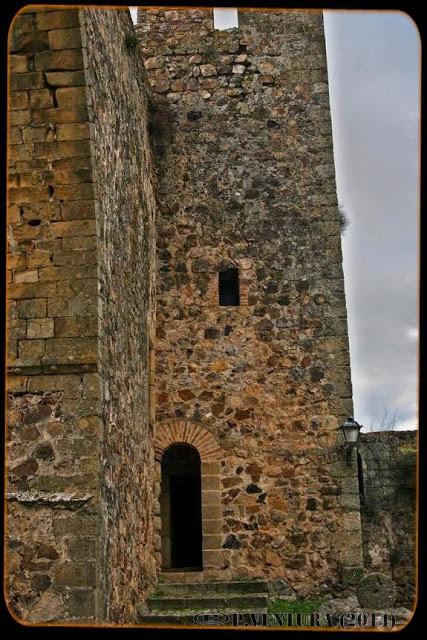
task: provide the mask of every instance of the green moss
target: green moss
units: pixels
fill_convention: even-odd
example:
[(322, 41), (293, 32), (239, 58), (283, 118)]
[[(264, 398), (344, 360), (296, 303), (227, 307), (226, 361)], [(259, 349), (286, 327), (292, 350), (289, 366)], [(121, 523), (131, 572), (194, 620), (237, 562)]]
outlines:
[(271, 600), (268, 609), (268, 613), (292, 613), (309, 614), (314, 612), (319, 608), (323, 601), (322, 598), (307, 599), (299, 598), (296, 600), (292, 601), (280, 599), (275, 599)]
[(129, 52), (133, 51), (137, 48), (138, 42), (138, 38), (136, 35), (132, 34), (128, 34), (125, 39), (125, 45), (127, 49)]
[(235, 578), (233, 578), (233, 582), (257, 582), (261, 580), (262, 580), (262, 578), (250, 576), (239, 576)]
[(401, 455), (406, 456), (408, 456), (407, 455), (416, 457), (416, 447), (407, 444), (403, 444), (399, 446), (398, 450)]
[(212, 63), (217, 62), (220, 58), (218, 51), (216, 50), (214, 46), (210, 45), (203, 50), (203, 56), (205, 61), (208, 62)]

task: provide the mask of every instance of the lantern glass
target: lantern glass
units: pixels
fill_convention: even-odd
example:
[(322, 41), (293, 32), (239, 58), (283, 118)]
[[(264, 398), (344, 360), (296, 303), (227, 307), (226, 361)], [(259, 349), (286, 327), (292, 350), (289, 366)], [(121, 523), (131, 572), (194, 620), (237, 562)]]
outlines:
[(361, 426), (351, 417), (342, 424), (341, 429), (343, 433), (344, 437), (346, 443), (351, 444), (356, 444), (358, 440), (359, 434)]

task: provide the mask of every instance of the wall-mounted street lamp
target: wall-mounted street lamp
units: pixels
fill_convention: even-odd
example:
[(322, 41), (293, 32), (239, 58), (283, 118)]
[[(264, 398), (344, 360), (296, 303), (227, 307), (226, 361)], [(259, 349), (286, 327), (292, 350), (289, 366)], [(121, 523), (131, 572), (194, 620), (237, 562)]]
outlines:
[(343, 434), (347, 451), (347, 464), (351, 465), (351, 454), (354, 446), (356, 446), (362, 426), (355, 421), (353, 417), (349, 417), (341, 426), (340, 428)]

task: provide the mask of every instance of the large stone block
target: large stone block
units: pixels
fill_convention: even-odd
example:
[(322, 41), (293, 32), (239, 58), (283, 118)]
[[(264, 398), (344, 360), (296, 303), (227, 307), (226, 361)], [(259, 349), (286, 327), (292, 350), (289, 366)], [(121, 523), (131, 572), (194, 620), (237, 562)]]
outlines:
[(76, 28), (56, 29), (50, 30), (48, 34), (50, 50), (81, 48), (82, 45), (80, 27), (74, 27)]
[(10, 299), (24, 299), (49, 298), (55, 296), (57, 289), (56, 283), (45, 283), (37, 282), (35, 283), (11, 284), (8, 289), (8, 295)]
[[(64, 202), (62, 206), (62, 220), (86, 219), (95, 217), (95, 200), (79, 200), (81, 201)], [(83, 249), (86, 247), (80, 247)]]
[[(48, 109), (54, 107), (54, 97), (52, 93), (49, 89), (37, 89), (29, 91), (30, 105), (31, 109)], [(52, 131), (47, 129), (27, 129), (26, 133), (23, 137), (25, 141), (37, 141), (49, 139), (49, 135), (53, 136)], [(35, 132), (38, 131), (44, 134), (38, 138), (33, 134), (32, 138), (30, 135), (31, 131)]]
[[(27, 109), (18, 109), (20, 110), (11, 111), (9, 115), (9, 122), (11, 126), (20, 126), (28, 124), (31, 122), (31, 112)], [(21, 159), (21, 158), (17, 152), (12, 153), (12, 151), (15, 147), (15, 145), (10, 145), (10, 160), (17, 160)], [(24, 150), (22, 152), (22, 159), (29, 158), (28, 157), (29, 151), (28, 149), (26, 155)], [(22, 145), (16, 145), (20, 148)]]
[(9, 109), (13, 111), (20, 110), (24, 110), (28, 107), (29, 103), (28, 95), (27, 91), (11, 91), (9, 94)]
[(11, 91), (25, 91), (31, 89), (39, 89), (44, 87), (45, 83), (43, 73), (37, 71), (35, 72), (23, 73), (17, 74), (12, 76), (11, 81)]
[[(42, 109), (32, 113), (33, 124), (37, 126), (44, 124), (71, 123), (80, 122), (88, 122), (88, 114), (86, 106), (81, 106), (71, 109), (56, 108), (50, 109)], [(63, 155), (58, 156), (58, 160), (63, 160)], [(20, 122), (16, 124), (24, 124), (27, 122)], [(19, 119), (24, 119), (24, 116), (20, 116)], [(28, 122), (32, 119), (30, 114)], [(28, 113), (19, 111), (18, 113)]]
[(95, 617), (95, 595), (93, 590), (89, 589), (76, 589), (78, 588), (68, 590), (67, 610), (70, 616), (78, 620)]
[(90, 317), (66, 318), (55, 318), (55, 333), (56, 337), (81, 337), (96, 336), (98, 329), (98, 318), (94, 316)]
[(371, 573), (363, 578), (359, 583), (357, 589), (357, 597), (361, 607), (374, 610), (391, 609), (395, 603), (396, 593), (396, 586), (392, 579), (388, 576), (380, 573)]
[(46, 79), (49, 85), (53, 87), (83, 86), (84, 86), (86, 81), (84, 71), (54, 71), (46, 73)]
[(79, 27), (79, 17), (77, 9), (67, 9), (62, 11), (50, 11), (46, 13), (41, 12), (37, 12), (36, 17), (36, 26), (39, 31), (59, 29), (75, 27)]
[(11, 55), (9, 59), (10, 66), (9, 69), (12, 74), (19, 73), (25, 73), (30, 71), (29, 66), (29, 59), (28, 55), (24, 54), (19, 55), (18, 54), (14, 55)]
[(73, 389), (78, 389), (81, 383), (79, 375), (61, 375), (57, 374), (53, 375), (31, 376), (28, 381), (28, 385), (27, 387), (29, 391), (61, 391)]
[(96, 577), (95, 570), (95, 562), (89, 562), (80, 563), (74, 562), (68, 562), (57, 566), (54, 570), (54, 577), (55, 585), (59, 586), (80, 587), (95, 586)]
[(95, 539), (87, 537), (79, 537), (77, 538), (71, 538), (68, 542), (68, 552), (70, 557), (72, 561), (79, 560), (85, 560), (85, 561), (93, 559), (95, 556)]
[(83, 69), (83, 57), (81, 49), (68, 49), (70, 50), (50, 51), (44, 51), (35, 54), (35, 60), (34, 62), (36, 71), (47, 71), (70, 70), (78, 70)]
[(68, 158), (84, 156), (90, 156), (90, 143), (86, 140), (73, 141), (73, 140), (49, 142), (40, 142), (34, 144), (34, 158), (48, 158), (51, 160), (64, 158)]
[(97, 351), (97, 339), (94, 337), (78, 338), (54, 338), (46, 340), (46, 358), (45, 360), (47, 364), (54, 362), (92, 362), (96, 361)]
[(58, 88), (56, 91), (56, 97), (59, 107), (67, 109), (72, 108), (78, 107), (86, 104), (87, 100), (86, 94), (86, 90), (84, 86), (78, 86), (74, 87)]
[(55, 222), (51, 224), (52, 234), (55, 237), (82, 236), (87, 236), (94, 235), (96, 231), (96, 225), (95, 220), (72, 220), (74, 221)]
[(27, 338), (31, 339), (38, 338), (52, 338), (54, 335), (54, 323), (53, 319), (45, 318), (41, 319), (29, 319), (27, 322)]
[(40, 360), (44, 356), (45, 352), (45, 340), (33, 339), (35, 340), (19, 340), (18, 345), (18, 354), (19, 358), (23, 361), (27, 360), (31, 362), (35, 360)]
[(90, 129), (88, 123), (74, 123), (70, 124), (58, 124), (56, 128), (57, 138), (59, 140), (75, 140), (86, 139), (90, 138)]
[(97, 311), (97, 306), (94, 300), (84, 295), (79, 295), (75, 296), (71, 296), (67, 298), (59, 297), (55, 297), (48, 300), (48, 315), (51, 317), (65, 317), (94, 316)]
[(20, 300), (17, 302), (16, 311), (18, 318), (42, 318), (46, 317), (47, 310), (47, 306), (46, 299), (42, 298), (38, 299)]
[(54, 519), (53, 524), (53, 529), (55, 536), (61, 537), (96, 536), (98, 524), (96, 518), (92, 516), (74, 514), (74, 515), (59, 516)]

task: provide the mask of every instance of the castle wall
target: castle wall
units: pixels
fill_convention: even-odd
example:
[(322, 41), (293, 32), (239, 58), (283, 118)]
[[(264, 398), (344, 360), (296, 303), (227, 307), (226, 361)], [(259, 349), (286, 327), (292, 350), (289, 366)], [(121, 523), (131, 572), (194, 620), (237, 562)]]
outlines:
[(147, 129), (147, 101), (144, 72), (138, 57), (132, 23), (128, 12), (37, 9), (20, 13), (11, 27), (8, 222), (9, 239), (8, 258), (8, 384), (9, 406), (7, 415), (9, 520), (6, 565), (9, 578), (8, 597), (12, 611), (25, 621), (110, 619), (132, 622), (136, 597), (141, 598), (154, 581), (152, 495), (153, 448), (149, 406), (149, 337), (154, 308), (154, 204), (152, 171)]
[(32, 8), (15, 17), (10, 34), (8, 241), (8, 403), (7, 422), (8, 498), (8, 542), (6, 562), (9, 584), (6, 590), (12, 611), (25, 621), (95, 619), (99, 529), (99, 478), (98, 449), (101, 430), (101, 414), (97, 365), (97, 249), (94, 201), (96, 197), (91, 168), (91, 145), (83, 57), (78, 12), (45, 10)]
[(416, 518), (416, 469), (417, 435), (416, 431), (362, 433), (358, 447), (363, 477), (363, 495), (361, 509), (364, 559), (366, 572), (377, 571), (389, 575), (396, 583), (398, 595), (396, 600), (411, 609), (414, 605), (416, 583), (415, 578)]
[[(346, 315), (322, 21), (320, 12), (239, 12), (240, 29), (214, 32), (211, 10), (140, 10), (139, 46), (127, 11), (28, 9), (14, 20), (10, 44), (8, 231), (8, 395), (7, 428), (8, 493), (7, 592), (11, 611), (25, 621), (87, 621), (134, 622), (136, 605), (152, 589), (161, 560), (160, 464), (165, 450), (177, 441), (196, 447), (200, 455), (205, 578), (256, 576), (285, 580), (301, 594), (329, 589), (341, 574), (344, 584), (356, 583), (364, 570), (388, 573), (397, 583), (400, 601), (411, 607), (414, 591), (414, 509), (415, 433), (363, 433), (358, 447), (363, 473), (362, 506), (360, 502), (356, 448), (347, 462), (337, 427), (352, 411)], [(223, 307), (218, 304), (218, 272), (227, 267), (239, 268), (241, 306)], [(156, 175), (150, 145), (155, 148)]]
[[(152, 137), (159, 169), (158, 256), (156, 359), (156, 429), (160, 430), (176, 419), (211, 432), (221, 449), (220, 489), (212, 489), (212, 501), (220, 497), (220, 507), (204, 506), (204, 518), (219, 521), (220, 548), (210, 553), (206, 574), (225, 578), (249, 575), (286, 579), (302, 593), (338, 579), (339, 563), (361, 566), (360, 523), (355, 466), (342, 465), (337, 428), (352, 411), (350, 371), (339, 221), (335, 185), (323, 26), (321, 12), (239, 11), (239, 30), (213, 31), (212, 10), (139, 10), (138, 34), (157, 108)], [(218, 270), (233, 266), (239, 268), (241, 305), (237, 307), (218, 306)]]
[(133, 621), (136, 600), (143, 600), (155, 577), (153, 507), (154, 464), (153, 429), (149, 405), (149, 349), (150, 331), (154, 331), (155, 223), (154, 179), (148, 131), (148, 98), (145, 85), (146, 77), (129, 11), (84, 10), (88, 89), (93, 132), (94, 166), (98, 188), (97, 221), (99, 264), (99, 368), (102, 384), (102, 411), (104, 426), (101, 449), (103, 546), (103, 598), (106, 603), (105, 618), (113, 622)]

